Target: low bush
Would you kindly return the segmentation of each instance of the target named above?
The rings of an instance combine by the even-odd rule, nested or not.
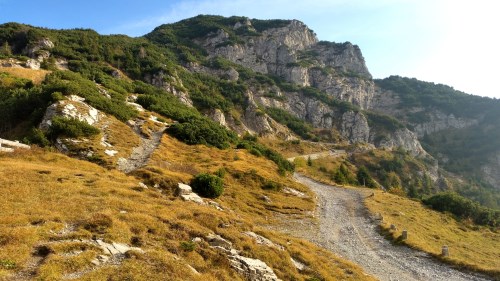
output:
[[[476,224],[487,225],[494,227],[498,226],[500,222],[500,211],[492,209],[482,206],[478,203],[453,192],[442,192],[434,195],[423,200],[423,203],[431,207],[432,209],[443,212],[449,212],[463,219],[472,219]]]
[[[223,184],[223,180],[218,176],[205,173],[202,173],[195,176],[192,180],[190,184],[194,192],[195,192],[201,196],[209,198],[216,198],[223,194],[224,189]]]
[[[273,181],[267,181],[262,185],[262,189],[268,190],[279,191],[283,188],[283,185],[280,183]]]
[[[188,144],[203,144],[213,146],[222,149],[228,148],[232,142],[236,140],[236,135],[220,125],[206,118],[200,118],[192,118],[186,122],[173,124],[170,128],[167,129],[167,133],[180,140]]]
[[[100,131],[98,128],[94,127],[83,121],[81,121],[75,118],[68,118],[60,116],[57,116],[52,119],[52,124],[49,130],[49,136],[54,139],[60,136],[76,138],[79,137],[88,137],[96,135],[100,133]]]

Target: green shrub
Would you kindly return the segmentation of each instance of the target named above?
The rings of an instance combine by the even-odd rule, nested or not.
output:
[[[190,184],[194,192],[195,192],[201,196],[209,198],[217,198],[223,193],[224,189],[223,185],[223,181],[220,177],[206,173],[202,173],[195,176],[192,180]]]
[[[189,252],[193,251],[196,247],[196,243],[192,241],[181,241],[180,243],[180,247],[185,251]]]
[[[374,180],[370,175],[367,168],[363,166],[361,167],[360,167],[357,173],[357,180],[359,184],[368,187],[373,188],[377,188],[377,184]]]
[[[273,181],[267,181],[262,185],[262,189],[268,190],[279,191],[283,188],[283,185],[280,183]]]
[[[49,129],[49,135],[54,139],[60,136],[76,138],[81,137],[88,137],[96,135],[100,133],[100,131],[98,128],[94,127],[83,121],[81,121],[75,118],[68,118],[60,116],[55,116],[57,117],[52,118],[52,124]]]
[[[0,267],[8,270],[11,269],[15,269],[16,267],[16,263],[14,261],[8,260],[0,260]]]
[[[221,149],[228,148],[232,142],[236,141],[236,135],[225,128],[209,119],[199,117],[201,118],[191,118],[188,122],[174,124],[167,129],[167,133],[188,144],[202,144],[214,146]]]
[[[444,193],[439,193],[423,200],[423,203],[431,207],[432,209],[443,212],[449,212],[460,218],[466,219],[469,218],[473,220],[476,224],[487,225],[494,227],[498,226],[500,222],[500,211],[487,208],[482,206],[478,203],[453,192],[442,192]]]

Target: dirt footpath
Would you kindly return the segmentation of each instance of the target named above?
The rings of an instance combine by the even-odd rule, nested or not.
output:
[[[310,231],[305,238],[363,267],[366,272],[381,280],[399,280],[403,281],[422,280],[462,281],[479,280],[489,280],[484,277],[459,271],[435,260],[426,253],[414,250],[407,247],[394,245],[380,235],[377,231],[377,222],[372,220],[362,202],[366,192],[360,189],[349,189],[336,187],[319,183],[296,173],[295,178],[301,183],[310,187],[317,195],[319,204],[318,209],[319,229]]]

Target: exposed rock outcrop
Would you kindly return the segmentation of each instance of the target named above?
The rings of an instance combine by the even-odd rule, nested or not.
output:
[[[415,134],[409,130],[405,128],[399,129],[391,133],[389,137],[381,139],[378,143],[374,144],[380,148],[395,149],[401,148],[409,152],[414,156],[423,156],[428,154],[422,147]]]
[[[95,125],[105,115],[95,108],[85,103],[85,99],[78,96],[73,95],[68,97],[68,100],[62,100],[55,103],[49,106],[46,111],[41,123],[40,122],[39,128],[45,130],[51,126],[52,122],[51,120],[56,116],[61,116],[69,118],[74,118],[79,120],[85,122],[90,125]]]
[[[229,34],[221,29],[205,38],[198,39],[198,43],[205,47],[211,56],[221,56],[233,62],[252,69],[258,72],[271,74],[279,76],[290,82],[303,86],[314,86],[328,93],[341,100],[351,102],[363,108],[369,107],[374,93],[374,86],[359,47],[348,42],[342,44],[319,42],[314,33],[300,21],[293,20],[286,26],[264,30],[259,36],[241,36],[243,43],[233,43]],[[251,21],[246,21],[237,26],[251,26]]]
[[[187,92],[183,90],[182,80],[175,75],[169,75],[161,71],[153,75],[149,74],[145,76],[145,80],[149,83],[172,94],[178,98],[181,102],[188,106],[192,107],[193,105],[192,101],[189,96]]]
[[[500,190],[500,173],[497,171],[500,171],[500,152],[498,152],[494,155],[493,155],[488,159],[486,164],[481,167],[481,171],[484,179],[486,181],[493,186],[498,190]]]
[[[342,115],[342,120],[340,125],[341,129],[340,131],[342,135],[354,143],[363,142],[369,142],[370,130],[366,117],[362,113],[358,112],[348,111]]]

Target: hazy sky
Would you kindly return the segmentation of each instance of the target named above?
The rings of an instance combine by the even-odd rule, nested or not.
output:
[[[200,14],[213,14],[227,16],[236,15],[264,19],[300,19],[318,34],[318,39],[337,42],[349,41],[360,46],[370,71],[375,78],[382,78],[392,75],[400,75],[452,86],[456,89],[473,94],[500,98],[497,82],[500,65],[500,15],[500,5],[497,1],[483,0],[468,1],[430,0],[277,0],[170,0],[143,0],[139,1],[125,0],[77,1],[57,0],[33,1],[11,0],[0,0],[0,23],[13,21],[50,28],[73,28],[80,27],[91,28],[102,34],[116,33],[139,36],[147,33],[160,24],[173,22]]]

